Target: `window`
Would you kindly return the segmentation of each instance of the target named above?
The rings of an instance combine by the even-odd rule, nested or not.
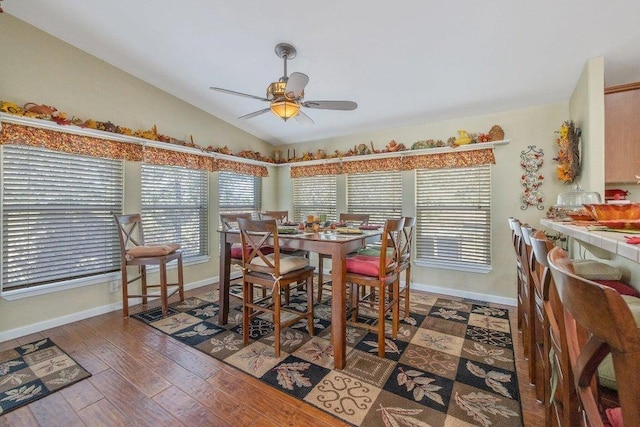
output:
[[[402,176],[400,171],[382,172],[378,172],[355,174],[349,174],[347,177],[347,201],[348,213],[361,214],[370,214],[369,222],[372,224],[383,224],[387,218],[397,218],[402,216]]]
[[[261,211],[261,187],[262,181],[260,177],[242,174],[226,171],[219,171],[219,205],[220,213],[241,212],[249,212],[257,214]]]
[[[301,222],[305,220],[307,215],[315,215],[326,214],[328,221],[336,221],[336,199],[337,201],[336,190],[337,184],[335,175],[325,175],[323,176],[302,177],[293,179],[293,221]]]
[[[158,243],[175,242],[180,243],[185,258],[208,255],[208,205],[207,201],[208,185],[208,172],[177,167],[142,164],[142,177],[141,181],[142,201],[141,211],[146,243]]]
[[[466,168],[416,170],[416,203],[417,219],[415,237],[418,263],[429,266],[481,272],[489,272],[491,268],[491,177],[489,164]]]
[[[3,291],[38,286],[98,275],[120,269],[119,244],[112,213],[122,212],[123,186],[122,161],[66,154],[28,146],[4,145],[2,151],[2,278],[1,287]]]

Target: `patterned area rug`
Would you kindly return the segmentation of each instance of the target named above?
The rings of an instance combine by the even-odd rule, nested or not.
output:
[[[397,340],[387,339],[387,355],[385,359],[378,358],[376,334],[363,329],[347,327],[347,364],[344,370],[334,370],[330,334],[331,307],[328,299],[315,306],[315,336],[308,335],[304,320],[283,331],[281,339],[282,351],[280,359],[274,358],[273,324],[268,317],[255,319],[250,331],[252,343],[243,347],[241,301],[232,298],[228,325],[217,325],[218,295],[216,290],[171,305],[169,315],[163,319],[159,308],[132,316],[179,340],[231,365],[282,391],[319,408],[353,425],[372,426],[522,426],[521,411],[508,312],[476,301],[458,300],[414,292],[411,298],[411,314],[402,321]],[[304,292],[291,295],[290,306],[304,309],[306,302]],[[363,313],[363,320],[375,322]]]
[[[45,339],[0,352],[0,415],[20,407],[91,376],[92,375],[83,368],[49,339]]]

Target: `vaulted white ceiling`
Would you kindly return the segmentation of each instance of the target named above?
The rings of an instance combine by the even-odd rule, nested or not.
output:
[[[627,0],[483,0],[424,1],[338,0],[277,2],[272,0],[172,0],[3,0],[3,10],[147,82],[275,145],[286,144],[466,116],[567,101],[588,58],[604,56],[606,86],[640,81],[640,2]],[[307,128],[292,120],[284,122],[271,113],[240,121],[238,117],[269,106],[266,102],[210,91],[212,85],[263,97],[268,85],[283,75],[283,62],[273,51],[276,43],[289,42],[298,50],[297,57],[289,62],[288,72],[305,72],[311,79],[305,90],[305,100],[355,100],[359,106],[355,111],[334,111],[303,109],[316,123]]]

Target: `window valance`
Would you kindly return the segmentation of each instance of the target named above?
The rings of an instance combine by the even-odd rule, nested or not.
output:
[[[268,169],[264,166],[238,162],[226,159],[215,159],[217,163],[217,170],[222,171],[230,171],[239,173],[249,175],[260,177],[268,177]]]
[[[0,135],[0,144],[24,145],[45,148],[54,151],[87,156],[122,160],[141,161],[143,157],[142,146],[118,141],[111,141],[93,137],[70,134],[46,129],[7,123],[3,123]]]
[[[176,166],[192,169],[212,171],[225,170],[261,177],[268,177],[268,171],[266,166],[233,161],[229,159],[221,159],[207,153],[191,153],[183,151],[169,150],[136,141],[129,142],[72,133],[26,125],[3,122],[0,134],[0,144],[9,144],[41,147],[58,152],[95,157],[142,162],[159,165]]]
[[[290,173],[291,178],[297,178],[313,176],[338,175],[342,173],[341,162],[334,162],[332,163],[326,163],[303,166],[292,166]]]
[[[441,153],[427,154],[403,157],[402,170],[425,169],[459,168],[483,165],[496,163],[494,153],[492,148],[476,150],[464,150]]]
[[[143,152],[143,162],[162,166],[177,166],[190,169],[212,171],[218,170],[216,166],[216,159],[206,156],[202,156],[195,154],[166,150],[154,147],[144,147]]]
[[[443,152],[415,155],[402,155],[393,157],[375,158],[369,158],[365,160],[343,160],[329,163],[295,166],[291,166],[290,178],[328,175],[333,175],[382,171],[425,169],[459,168],[490,164],[495,164],[495,158],[492,147],[480,149],[468,150],[453,150],[449,152]]]

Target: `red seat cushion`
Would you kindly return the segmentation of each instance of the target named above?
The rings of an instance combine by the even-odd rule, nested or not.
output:
[[[242,246],[239,244],[234,244],[231,248],[231,258],[241,260],[242,258]],[[262,248],[262,251],[265,255],[273,253],[274,249],[272,248],[274,247],[266,246]]]
[[[379,277],[379,270],[380,258],[375,256],[355,255],[347,258],[346,263],[346,270],[348,273],[352,273],[364,275],[372,277]]]
[[[614,289],[618,291],[622,295],[627,295],[631,296],[640,297],[640,293],[634,288],[622,282],[614,280],[595,280],[595,282],[600,284]]]

